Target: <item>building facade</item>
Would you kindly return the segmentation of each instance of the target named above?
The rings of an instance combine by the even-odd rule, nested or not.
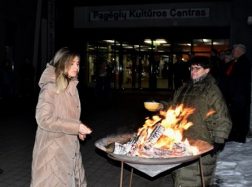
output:
[[[185,64],[194,55],[205,55],[210,56],[213,48],[220,53],[229,49],[235,43],[242,43],[247,46],[249,58],[252,62],[252,34],[252,25],[251,17],[252,3],[248,0],[197,1],[189,2],[181,0],[177,1],[154,1],[150,4],[144,4],[133,1],[121,1],[116,4],[109,1],[96,3],[96,0],[91,2],[50,0],[46,1],[41,0],[23,3],[13,0],[9,1],[1,1],[0,25],[4,28],[0,30],[0,58],[2,63],[7,54],[12,61],[15,74],[19,75],[23,65],[27,59],[31,61],[35,69],[35,82],[37,81],[45,65],[49,61],[56,49],[63,46],[72,45],[79,49],[82,55],[82,66],[81,80],[86,87],[94,87],[104,62],[110,78],[110,87],[117,89],[175,89],[176,81],[169,71],[172,70],[171,66],[182,60]],[[16,81],[16,88],[20,84]]]
[[[248,52],[251,48],[251,30],[249,10],[251,10],[251,3],[245,0],[243,4],[237,1],[219,1],[217,2],[188,2],[168,3],[146,4],[136,4],[100,6],[76,6],[74,9],[74,33],[82,44],[85,63],[85,81],[88,86],[94,86],[104,63],[108,71],[111,87],[123,89],[129,88],[134,89],[175,89],[177,86],[177,82],[175,70],[179,60],[183,61],[186,67],[186,63],[193,55],[201,55],[210,56],[213,49],[221,55],[224,51],[231,49],[233,43],[244,43],[248,48]]]

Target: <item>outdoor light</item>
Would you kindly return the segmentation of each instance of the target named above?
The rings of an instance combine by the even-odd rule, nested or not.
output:
[[[157,46],[158,45],[167,43],[168,42],[164,39],[155,39],[157,40],[153,40],[153,45]],[[152,42],[152,40],[150,39],[146,39],[145,38],[144,43],[151,44]]]
[[[105,42],[110,43],[114,43],[116,41],[112,40],[104,40]]]
[[[252,25],[252,16],[248,16],[247,21],[248,25]]]

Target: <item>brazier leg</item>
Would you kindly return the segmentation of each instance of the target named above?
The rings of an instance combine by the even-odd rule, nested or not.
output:
[[[205,187],[204,175],[202,165],[201,155],[199,158],[199,163],[200,173],[201,177],[202,187]]]
[[[124,164],[122,160],[121,162],[121,168],[120,181],[120,187],[123,187],[123,176]]]
[[[130,179],[129,183],[129,187],[131,187],[132,183],[133,172],[133,168],[131,168]]]

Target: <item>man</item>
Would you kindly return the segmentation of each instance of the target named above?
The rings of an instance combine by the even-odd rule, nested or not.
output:
[[[229,138],[230,141],[235,141],[243,143],[247,142],[246,141],[246,137],[249,131],[250,125],[250,114],[251,92],[251,66],[249,61],[246,55],[246,49],[245,45],[241,44],[237,44],[233,46],[232,55],[234,59],[227,69],[226,74],[226,79],[227,83],[226,84],[227,94],[226,99],[228,104],[233,125]]]
[[[227,139],[231,129],[231,121],[225,101],[220,90],[217,85],[215,79],[210,74],[210,67],[211,63],[209,58],[196,56],[190,60],[190,72],[191,80],[178,89],[175,93],[172,101],[172,105],[176,105],[183,104],[187,107],[191,107],[195,109],[194,113],[190,115],[188,120],[194,124],[182,134],[185,138],[201,140],[205,141],[214,146],[213,151],[207,154],[202,157],[202,166],[204,173],[204,178],[206,186],[210,185],[215,168],[216,165],[217,153],[223,149],[226,138]],[[200,175],[199,166],[199,162],[194,162],[173,172],[174,181],[175,187],[201,187],[202,183]]]

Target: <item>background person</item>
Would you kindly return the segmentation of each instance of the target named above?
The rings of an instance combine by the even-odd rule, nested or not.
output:
[[[245,143],[246,141],[246,137],[248,134],[250,126],[250,114],[251,92],[251,65],[246,55],[246,49],[245,45],[241,44],[235,44],[232,51],[233,60],[227,68],[226,73],[226,97],[229,107],[233,125],[229,138],[230,141],[235,141]]]
[[[211,72],[210,72],[213,77],[214,77],[217,82],[218,86],[220,84],[221,80],[222,68],[221,70],[222,63],[219,52],[215,49],[213,48],[211,51],[211,57],[210,55],[211,65]]]
[[[232,55],[232,51],[231,49],[227,49],[229,50],[222,51],[220,57],[221,61],[220,62],[220,72],[219,81],[218,85],[223,94],[224,98],[227,99],[227,94],[228,96],[227,89],[227,78],[226,73],[228,66],[229,68],[230,62],[231,64],[233,59]],[[227,103],[227,100],[226,101]]]
[[[188,65],[186,61],[185,63],[182,58],[182,54],[178,54],[177,56],[177,60],[176,63],[173,64],[174,83],[175,90],[176,89],[178,89],[181,85],[182,87],[182,84],[188,81],[190,77],[188,69]]]
[[[33,152],[31,187],[60,186],[71,186],[86,187],[87,185],[84,169],[82,163],[82,159],[80,151],[80,146],[78,138],[84,140],[87,134],[91,134],[91,130],[80,121],[80,102],[77,87],[77,77],[79,70],[79,64],[80,58],[78,54],[67,48],[61,48],[55,55],[52,61],[47,66],[42,75],[39,82],[40,90],[38,101],[36,108],[36,118],[38,126],[36,136]]]

